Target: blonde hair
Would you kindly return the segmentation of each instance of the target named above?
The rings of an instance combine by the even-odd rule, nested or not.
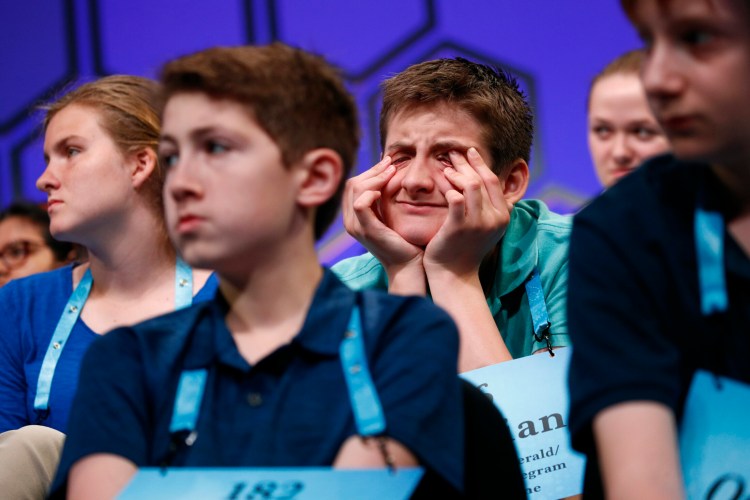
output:
[[[589,108],[592,91],[598,82],[607,77],[614,75],[633,75],[638,77],[645,57],[645,52],[641,49],[637,49],[626,52],[613,60],[599,73],[592,79],[589,89],[587,101],[587,109]]]

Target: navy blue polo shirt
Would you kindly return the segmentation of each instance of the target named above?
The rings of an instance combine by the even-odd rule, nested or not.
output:
[[[694,214],[699,201],[708,209],[720,212],[727,222],[738,216],[739,208],[733,196],[717,178],[708,165],[682,162],[671,156],[662,156],[651,160],[599,197],[575,217],[569,259],[568,321],[573,348],[569,379],[571,401],[570,424],[573,446],[586,454],[588,458],[584,493],[596,498],[602,495],[595,444],[593,440],[592,421],[599,412],[621,402],[644,400],[659,402],[671,409],[679,422],[692,377],[698,369],[708,370],[750,383],[750,333],[750,259],[726,229],[724,259],[729,308],[726,313],[706,318],[701,311],[694,229]]]
[[[422,298],[390,296],[379,292],[352,292],[326,269],[302,328],[295,338],[252,366],[241,356],[225,323],[228,305],[219,292],[213,300],[130,327],[117,329],[94,342],[84,360],[79,388],[72,409],[68,436],[52,491],[63,486],[72,463],[92,453],[110,453],[124,457],[139,466],[159,466],[169,454],[169,428],[178,381],[183,370],[207,368],[208,377],[196,429],[199,435],[192,447],[183,446],[170,460],[173,466],[331,466],[344,440],[357,433],[339,356],[339,346],[355,301],[361,308],[364,339],[370,370],[386,416],[386,435],[402,443],[416,455],[421,464],[461,491],[463,474],[463,416],[457,368],[458,330],[445,312]]]

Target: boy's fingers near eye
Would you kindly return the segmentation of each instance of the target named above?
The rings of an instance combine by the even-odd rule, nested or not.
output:
[[[464,192],[464,195],[472,195],[469,193],[476,193],[482,196],[487,195],[484,180],[468,162],[464,155],[456,151],[451,151],[450,155],[451,161],[457,173],[453,175],[446,175],[450,181]]]
[[[364,180],[372,178],[384,172],[392,161],[390,156],[384,156],[378,163],[373,166],[362,173],[352,178],[352,180]]]
[[[454,168],[458,171],[463,174],[470,174],[473,170],[471,166],[464,155],[460,152],[452,149],[449,153],[449,157]]]
[[[497,208],[505,206],[505,200],[502,191],[502,187],[498,177],[488,166],[476,149],[473,147],[467,151],[467,158],[474,169],[481,178],[493,206]]]
[[[379,162],[366,172],[370,172],[373,175],[378,175],[388,168],[387,167],[391,165],[393,159],[387,155],[382,158],[380,162]]]
[[[388,162],[382,165],[380,163],[366,172],[350,180],[352,184],[352,190],[356,193],[361,193],[370,190],[380,190],[391,178],[396,173],[396,168],[390,163],[390,158]]]

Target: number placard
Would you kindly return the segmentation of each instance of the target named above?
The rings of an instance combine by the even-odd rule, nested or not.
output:
[[[119,496],[121,500],[178,498],[185,499],[262,500],[297,500],[325,498],[332,499],[348,499],[352,498],[371,499],[408,499],[424,473],[422,468],[401,468],[392,473],[384,469],[358,470],[344,470],[327,467],[269,468],[198,468],[186,467],[168,469],[165,474],[160,468],[142,468]]]

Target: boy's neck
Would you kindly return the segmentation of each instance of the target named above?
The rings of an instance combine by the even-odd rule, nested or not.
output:
[[[248,270],[244,275],[220,276],[220,290],[229,305],[226,323],[243,357],[253,364],[280,346],[289,342],[301,329],[318,286],[323,276],[323,270],[312,245],[301,245],[296,248],[290,245],[272,257],[262,260],[262,265]]]
[[[712,168],[716,175],[734,197],[740,210],[740,215],[745,215],[750,214],[750,157],[747,162],[741,165],[728,166],[722,165],[713,165]]]

